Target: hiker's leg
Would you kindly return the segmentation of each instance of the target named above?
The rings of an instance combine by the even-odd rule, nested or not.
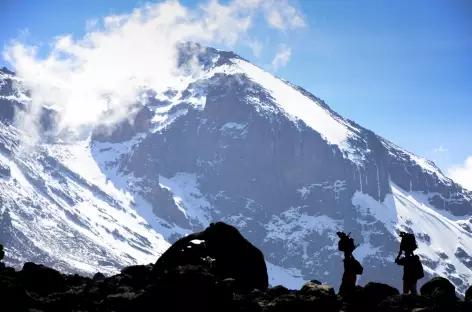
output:
[[[410,290],[412,294],[417,294],[417,281],[412,281],[410,284]]]
[[[344,298],[350,298],[354,295],[356,290],[355,285],[354,283],[343,281],[340,287],[339,291],[339,295]]]
[[[409,281],[405,279],[403,281],[403,294],[408,294],[409,292]]]
[[[345,292],[345,284],[343,281],[340,286],[338,294],[342,297]]]

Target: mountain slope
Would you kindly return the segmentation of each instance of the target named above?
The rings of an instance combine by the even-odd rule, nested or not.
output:
[[[97,184],[86,175],[93,168],[93,163],[88,161],[85,153],[68,154],[68,149],[61,146],[39,146],[36,151],[23,154],[17,148],[18,130],[10,125],[0,124],[0,167],[4,169],[0,178],[1,210],[0,222],[1,224],[0,239],[6,246],[8,262],[18,265],[26,261],[39,261],[65,271],[77,271],[90,274],[99,271],[112,273],[122,266],[146,262],[153,262],[169,245],[161,236],[150,228],[143,218],[136,213],[129,198],[118,192],[111,185]],[[72,170],[64,165],[73,163],[87,167],[87,171],[81,171],[72,166]],[[96,177],[100,179],[99,172]]]
[[[156,94],[149,90],[147,100],[131,124],[124,122],[110,132],[99,127],[86,139],[66,144],[42,143],[39,150],[60,165],[58,177],[52,174],[50,167],[37,166],[32,169],[48,176],[39,178],[47,183],[42,190],[58,208],[52,214],[59,215],[61,211],[72,211],[83,220],[86,216],[100,214],[99,206],[106,195],[106,214],[117,219],[103,226],[112,232],[115,225],[119,231],[129,233],[124,242],[135,240],[138,233],[151,243],[126,246],[131,261],[146,262],[154,258],[170,243],[183,234],[202,229],[213,220],[222,220],[235,225],[257,246],[264,251],[274,283],[285,283],[296,288],[305,279],[319,279],[338,286],[342,272],[341,254],[336,250],[337,230],[349,230],[361,245],[355,253],[366,268],[361,281],[376,280],[400,286],[402,270],[392,263],[398,249],[398,230],[413,230],[419,235],[420,253],[429,274],[444,274],[454,282],[459,291],[463,292],[472,277],[470,252],[472,247],[471,228],[472,194],[444,176],[434,164],[402,149],[331,110],[325,103],[305,90],[279,79],[232,53],[210,49],[193,51],[184,47],[181,52],[183,61],[189,54],[196,53],[203,71],[195,76],[182,77],[182,84],[170,86],[167,92]],[[80,191],[71,191],[76,199],[66,204],[57,199],[52,190],[67,172],[73,173],[75,184],[80,184]],[[15,98],[2,88],[3,105],[11,107],[24,100],[24,94]],[[97,227],[83,240],[93,244],[109,234]],[[97,208],[84,208],[78,202],[83,188],[92,194],[88,200]],[[93,263],[98,253],[93,248],[89,255],[82,255],[81,263]],[[55,259],[66,257],[67,251],[58,253],[48,249]],[[114,246],[115,251],[127,244],[115,237]],[[2,127],[6,134],[16,131],[12,125]],[[29,223],[27,216],[16,216],[24,225]],[[31,243],[40,250],[45,250],[38,240]],[[17,232],[24,233],[24,228],[16,225]],[[78,226],[69,222],[67,226],[73,229]],[[110,208],[115,201],[120,209]],[[24,257],[19,249],[17,258]],[[29,156],[28,161],[39,161]],[[13,138],[4,139],[8,144]]]

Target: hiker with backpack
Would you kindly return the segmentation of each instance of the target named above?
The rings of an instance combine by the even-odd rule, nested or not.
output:
[[[363,268],[361,264],[353,257],[353,251],[359,246],[354,244],[354,239],[350,237],[350,232],[347,236],[344,232],[337,232],[337,234],[340,239],[338,243],[338,250],[344,253],[344,271],[341,285],[339,289],[339,295],[344,298],[352,296],[355,294],[357,278],[357,275],[361,275],[363,272]]]
[[[422,264],[420,259],[418,255],[414,255],[413,251],[418,248],[414,234],[404,232],[400,232],[401,241],[400,246],[400,250],[395,260],[395,263],[404,267],[403,284],[403,294],[417,294],[417,281],[424,277],[424,273]],[[402,257],[403,252],[404,256]]]

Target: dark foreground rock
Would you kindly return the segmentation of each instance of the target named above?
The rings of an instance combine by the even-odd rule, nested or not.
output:
[[[158,260],[154,266],[153,271],[158,275],[177,266],[190,264],[199,265],[209,261],[212,265],[212,271],[219,279],[231,278],[235,278],[239,288],[246,291],[256,288],[262,290],[266,290],[269,284],[267,270],[263,254],[258,248],[253,245],[234,227],[222,222],[213,223],[202,232],[194,233],[180,239],[171,246]]]
[[[419,292],[423,295],[436,298],[437,297],[445,298],[446,299],[455,300],[456,298],[455,286],[451,282],[445,278],[441,277],[434,277],[429,281],[422,286]]]
[[[441,302],[434,298],[418,295],[398,295],[396,291],[386,285],[373,283],[364,288],[358,286],[355,301],[345,303],[334,291],[332,287],[308,282],[301,290],[291,290],[281,286],[272,287],[265,290],[254,289],[250,291],[241,291],[234,279],[229,278],[222,280],[213,274],[211,265],[186,265],[173,268],[152,280],[152,266],[136,266],[125,269],[122,273],[98,281],[76,275],[64,275],[51,269],[39,266],[35,267],[29,264],[26,270],[18,271],[6,269],[0,271],[0,311],[11,312],[66,312],[105,311],[110,312],[145,311],[229,311],[268,312],[324,311],[328,312],[371,311],[401,312],[412,311],[471,311],[472,302],[459,300]],[[54,277],[54,283],[49,285],[48,276]],[[40,279],[37,270],[43,274]]]
[[[344,299],[336,294],[334,288],[314,280],[308,282],[299,290],[291,290],[283,286],[267,287],[267,275],[263,255],[236,231],[224,224],[216,224],[208,229],[177,242],[154,264],[125,267],[120,274],[108,277],[98,274],[93,278],[84,277],[77,275],[65,275],[53,269],[33,263],[25,263],[21,271],[16,271],[10,267],[0,269],[0,312],[87,312],[176,311],[280,312],[284,311],[293,312],[317,311],[324,312],[352,311],[377,312],[435,311],[460,312],[472,311],[472,302],[469,294],[464,302],[456,297],[447,280],[434,278],[421,289],[422,295],[399,295],[398,290],[385,284],[369,283],[364,287],[357,286],[354,296]]]

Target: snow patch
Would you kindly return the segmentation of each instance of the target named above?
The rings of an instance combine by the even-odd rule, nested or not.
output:
[[[285,112],[288,118],[295,122],[301,120],[307,125],[319,133],[330,144],[336,145],[353,161],[357,161],[362,158],[357,153],[353,153],[354,149],[348,143],[348,138],[356,138],[359,136],[345,125],[346,123],[341,122],[330,112],[315,101],[306,96],[299,91],[280,79],[252,64],[239,59],[232,59],[232,62],[236,64],[251,80],[260,85],[271,94],[277,106]],[[252,100],[257,103],[257,99]]]
[[[192,243],[196,245],[199,245],[206,242],[203,240],[193,239],[195,240],[189,241]]]
[[[222,130],[230,129],[243,130],[246,126],[248,124],[241,124],[233,122],[229,122],[225,124],[219,129]]]
[[[270,222],[266,226],[268,233],[266,239],[274,239],[302,241],[304,236],[305,236],[312,232],[316,232],[322,234],[325,232],[332,232],[340,226],[340,221],[335,220],[323,215],[316,215],[312,216],[305,213],[300,213],[298,208],[294,208],[292,207],[279,216],[273,216]]]
[[[288,269],[280,267],[268,262],[266,262],[267,269],[269,277],[269,283],[273,286],[282,285],[289,289],[299,289],[303,286],[306,281],[300,276],[302,276],[301,272],[297,269],[292,268]]]
[[[198,188],[198,183],[196,173],[189,173],[181,172],[170,178],[166,178],[160,175],[159,176],[159,182],[160,186],[166,188],[173,194],[173,198],[175,203],[192,225],[206,226],[210,223],[212,206],[202,194]],[[197,222],[197,225],[192,223]]]
[[[221,127],[220,130],[221,131],[225,133],[233,134],[235,137],[240,136],[245,137],[247,134],[248,133],[247,128],[247,124],[241,124],[233,122],[228,122]]]

